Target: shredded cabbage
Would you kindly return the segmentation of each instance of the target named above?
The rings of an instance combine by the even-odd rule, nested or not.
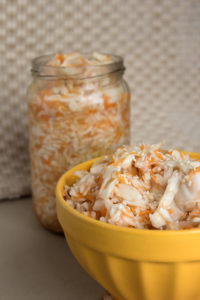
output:
[[[185,229],[195,227],[200,227],[200,162],[192,160],[180,151],[176,149],[168,151],[161,149],[160,144],[152,145],[142,145],[138,146],[124,146],[118,149],[111,157],[95,162],[89,171],[79,172],[79,180],[72,186],[65,186],[64,197],[69,204],[80,212],[95,219],[112,224],[133,228],[160,229],[164,230],[169,229]]]
[[[94,76],[92,80],[82,80],[64,79],[48,80],[41,78],[35,80],[30,89],[29,101],[30,147],[32,166],[32,179],[34,210],[44,224],[48,227],[57,222],[55,202],[55,189],[57,181],[64,171],[81,162],[99,156],[112,153],[121,145],[129,143],[129,95],[124,88],[122,80],[113,80],[113,74],[108,74],[101,79],[97,76],[95,66],[102,66],[110,64],[113,62],[110,56],[98,53],[94,53],[91,59],[86,58],[79,53],[73,53],[69,54],[58,54],[47,63],[50,68],[55,67],[59,70],[60,67],[68,72],[72,69],[77,70],[81,73],[83,77]],[[88,180],[85,179],[83,190],[81,189],[83,196],[87,193],[87,186],[92,184],[89,174]]]

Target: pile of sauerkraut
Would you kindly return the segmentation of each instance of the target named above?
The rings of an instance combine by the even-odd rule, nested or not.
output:
[[[121,226],[143,229],[186,229],[196,227],[200,227],[200,162],[189,159],[189,157],[176,149],[168,151],[162,150],[159,145],[142,145],[138,146],[125,146],[120,148],[110,157],[106,157],[95,162],[92,166],[89,171],[78,171],[74,174],[80,178],[71,186],[66,185],[64,191],[64,197],[69,205],[84,215],[88,216],[100,221]]]
[[[98,53],[94,53],[89,59],[79,53],[71,53],[69,54],[57,54],[48,61],[44,67],[50,73],[45,76],[36,77],[29,90],[30,149],[32,165],[32,176],[33,198],[35,212],[42,222],[48,227],[59,227],[57,220],[55,202],[55,189],[57,181],[64,171],[81,162],[101,155],[112,153],[120,146],[129,142],[129,96],[128,91],[124,88],[124,84],[123,80],[116,80],[116,73],[108,74],[106,68],[114,63],[113,59],[108,55]]]

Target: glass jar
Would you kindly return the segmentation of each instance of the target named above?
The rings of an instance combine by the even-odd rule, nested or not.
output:
[[[60,232],[61,228],[58,222],[56,214],[55,195],[55,189],[57,181],[62,174],[75,165],[92,158],[112,153],[119,147],[125,144],[129,144],[129,115],[130,109],[129,104],[130,100],[129,89],[122,77],[124,70],[123,61],[121,57],[110,55],[112,61],[106,64],[91,66],[64,67],[47,65],[53,56],[47,55],[33,59],[32,66],[33,81],[28,90],[28,103],[29,119],[32,183],[33,207],[36,215],[42,224],[47,228],[56,232]]]

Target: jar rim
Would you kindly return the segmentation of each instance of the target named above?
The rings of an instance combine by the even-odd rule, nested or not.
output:
[[[110,73],[112,73],[125,70],[123,58],[121,56],[108,53],[100,52],[104,55],[109,55],[111,58],[111,62],[103,64],[96,65],[78,66],[73,67],[57,66],[52,66],[47,64],[51,59],[55,57],[56,53],[39,56],[33,59],[32,64],[31,70],[32,74],[38,77],[45,77],[56,78],[61,77],[75,79],[81,79],[98,77],[107,75]],[[86,70],[95,70],[95,75],[89,76],[85,76],[84,72]],[[87,53],[80,53],[87,58],[91,57],[92,53]],[[66,52],[61,52],[64,53]]]

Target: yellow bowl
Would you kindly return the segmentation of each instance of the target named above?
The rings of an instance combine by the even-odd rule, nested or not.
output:
[[[58,182],[56,191],[57,197],[57,210],[58,218],[72,252],[82,267],[98,282],[106,289],[107,289],[116,300],[200,300],[200,229],[196,229],[173,231],[143,230],[128,228],[107,224],[82,215],[67,204],[62,196],[63,190],[65,184],[71,185],[78,179],[72,174],[77,170],[89,170],[96,159],[93,159],[77,166],[65,173]],[[190,153],[191,157],[200,160],[200,154]]]

